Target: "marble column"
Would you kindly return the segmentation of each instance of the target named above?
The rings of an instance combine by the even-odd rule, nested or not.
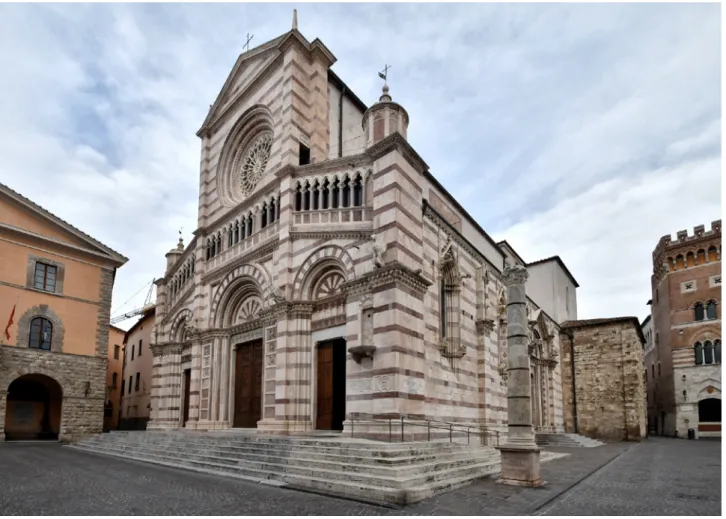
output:
[[[195,337],[192,347],[192,352],[190,390],[189,417],[186,426],[187,429],[196,429],[200,416],[201,373],[202,351],[202,345],[198,337]]]
[[[518,264],[504,269],[504,280],[508,290],[507,319],[507,335],[508,359],[507,374],[508,431],[506,443],[498,447],[501,454],[501,475],[497,482],[511,485],[537,487],[543,485],[540,475],[540,451],[536,444],[532,421],[532,391],[530,373],[530,361],[528,349],[529,338],[525,286],[528,275],[526,268]]]
[[[218,336],[213,339],[212,358],[212,371],[210,406],[209,416],[215,429],[219,419],[219,394],[221,378],[221,340]]]
[[[221,340],[221,373],[219,394],[220,392],[220,412],[219,421],[222,422],[222,427],[229,427],[228,410],[229,382],[229,376],[230,368],[229,364],[230,354],[230,337],[223,337]]]

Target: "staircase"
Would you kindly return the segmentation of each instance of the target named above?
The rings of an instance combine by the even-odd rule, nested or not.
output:
[[[68,447],[85,451],[254,481],[376,503],[409,504],[466,485],[476,478],[499,473],[500,454],[493,448],[439,442],[385,443],[359,439],[267,436],[253,434],[183,431],[148,431],[144,432],[115,432],[90,437]],[[554,453],[542,453],[542,462],[563,455]]]
[[[577,434],[571,433],[536,433],[536,442],[539,447],[571,447],[575,448],[580,447],[595,447],[603,445],[605,444],[601,441]]]

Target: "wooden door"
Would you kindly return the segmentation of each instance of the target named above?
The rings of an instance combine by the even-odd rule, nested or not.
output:
[[[183,417],[182,426],[185,426],[189,418],[190,395],[191,373],[191,369],[186,369],[183,376],[184,390],[183,399],[184,397],[183,406]]]
[[[317,365],[317,407],[316,428],[330,430],[333,425],[333,391],[334,387],[333,382],[333,343],[323,343],[318,346]]]
[[[255,428],[261,417],[263,350],[262,349],[262,341],[256,341],[241,345],[238,349],[236,355],[234,414],[233,426]]]

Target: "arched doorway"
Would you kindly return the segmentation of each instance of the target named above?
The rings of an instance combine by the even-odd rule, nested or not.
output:
[[[5,434],[6,440],[57,440],[60,430],[62,407],[62,390],[59,384],[48,376],[37,374],[30,374],[19,377],[10,384],[7,395],[7,405],[5,421]]]
[[[698,412],[699,420],[698,429],[700,437],[709,436],[721,436],[721,400],[716,398],[708,398],[699,401],[698,406]]]

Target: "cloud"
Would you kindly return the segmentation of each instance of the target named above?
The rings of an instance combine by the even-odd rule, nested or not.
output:
[[[580,282],[580,317],[642,313],[649,294],[650,252],[661,235],[715,219],[719,216],[720,158],[720,7],[706,4],[554,4],[550,5],[498,4],[298,4],[300,29],[309,40],[319,37],[339,59],[333,68],[364,101],[371,104],[381,93],[377,71],[389,63],[391,93],[410,113],[409,139],[431,167],[432,172],[490,233],[509,240],[528,261],[559,253]],[[130,299],[126,309],[139,305],[146,294],[132,295],[165,270],[164,254],[174,245],[181,226],[187,243],[196,227],[200,144],[195,134],[251,32],[253,47],[275,37],[291,27],[291,6],[268,4],[163,4],[0,5],[0,65],[6,73],[0,105],[0,144],[0,180],[132,259],[117,274],[113,309]]]

